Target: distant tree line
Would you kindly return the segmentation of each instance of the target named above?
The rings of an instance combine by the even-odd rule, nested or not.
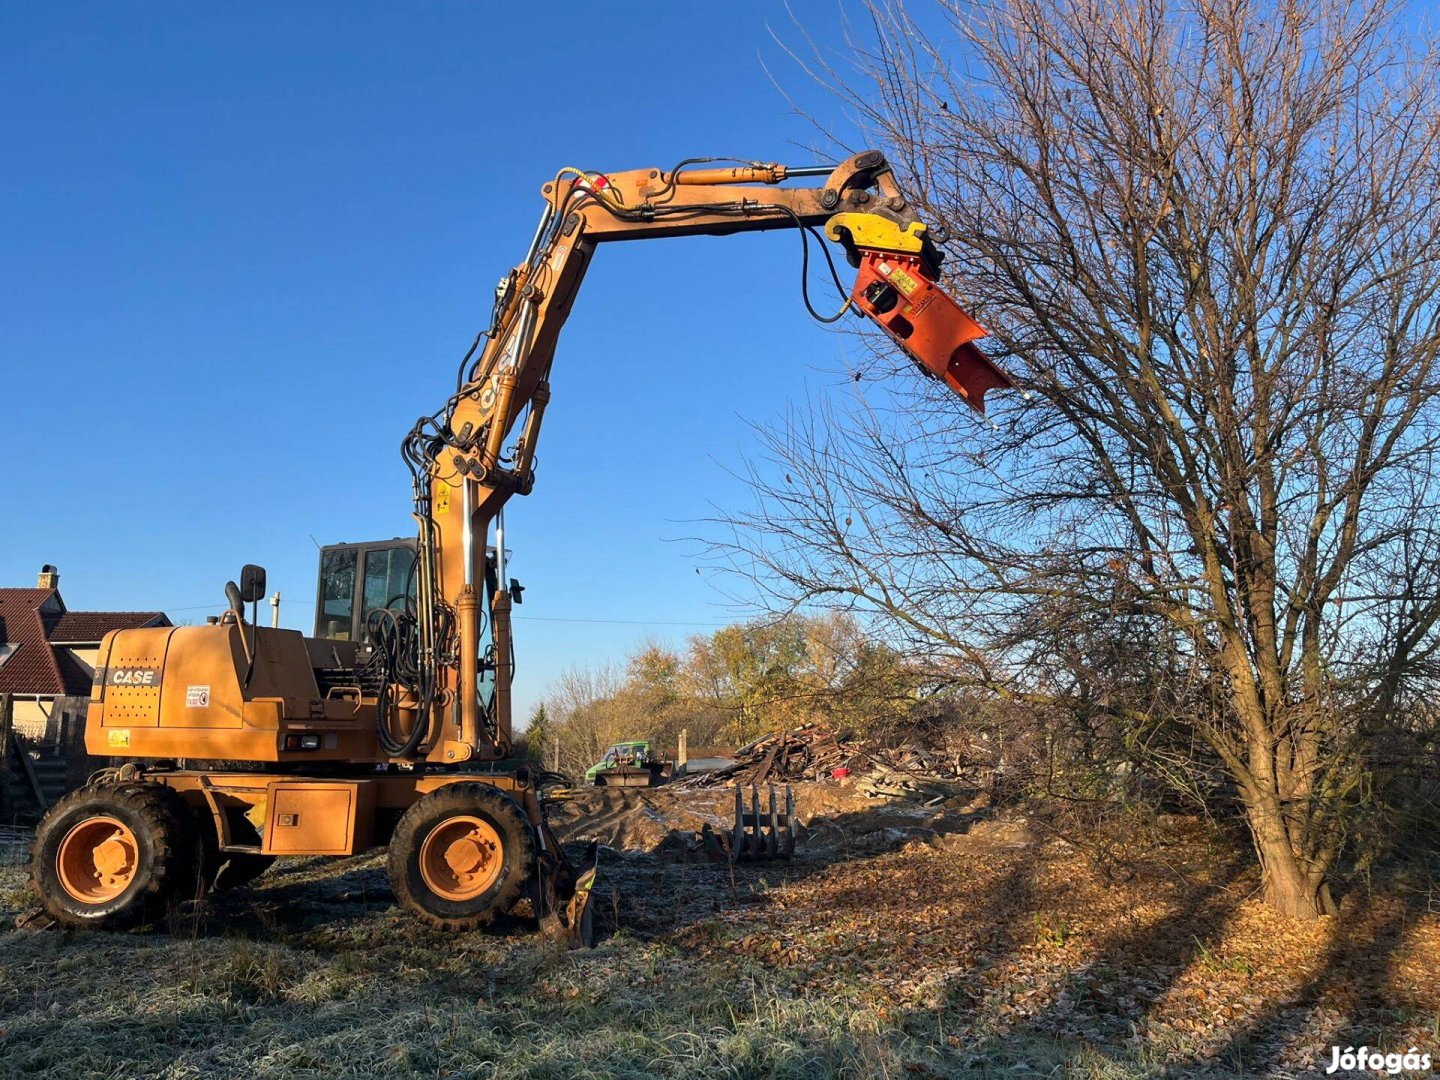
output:
[[[652,643],[640,646],[621,668],[571,668],[551,686],[527,728],[525,751],[548,766],[573,775],[581,774],[616,741],[656,737],[672,751],[682,728],[691,747],[721,746],[736,747],[778,729],[819,720],[859,732],[889,725],[910,714],[926,697],[926,679],[893,648],[873,638],[852,616],[834,612],[814,616],[794,615],[727,626],[709,635],[694,635],[681,650]]]

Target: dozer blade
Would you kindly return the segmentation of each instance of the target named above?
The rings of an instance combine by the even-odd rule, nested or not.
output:
[[[597,867],[593,865],[580,874],[577,880],[575,894],[566,905],[566,920],[568,927],[568,942],[571,948],[591,948],[594,944],[593,913],[591,906],[592,891],[597,872]]]
[[[607,781],[607,786],[626,788],[647,788],[653,786],[652,776],[647,772],[645,773],[626,774]]]
[[[562,942],[571,948],[589,948],[594,946],[594,934],[591,901],[598,868],[598,844],[592,842],[587,850],[583,868],[576,872],[567,861],[557,878],[564,880],[573,877],[573,889],[568,887],[557,888],[558,881],[547,882],[540,888],[541,902],[538,912],[542,931],[554,940]]]

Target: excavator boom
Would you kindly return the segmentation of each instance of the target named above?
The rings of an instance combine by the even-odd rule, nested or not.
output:
[[[430,760],[463,761],[475,756],[503,756],[510,739],[509,588],[502,567],[486,564],[486,539],[508,498],[533,490],[535,452],[550,394],[550,376],[557,340],[596,248],[611,242],[782,229],[823,230],[858,271],[845,308],[875,323],[929,375],[942,381],[971,406],[983,412],[986,391],[1012,385],[974,343],[987,333],[948,295],[938,281],[941,256],[933,235],[899,188],[883,154],[867,150],[830,169],[794,169],[781,164],[688,162],[670,170],[646,169],[606,174],[568,168],[542,187],[544,210],[527,257],[503,279],[483,346],[443,409],[419,422],[404,446],[415,480],[420,562],[416,669],[433,671],[430,694],[419,684],[410,688],[423,718],[450,689],[449,714],[412,728],[408,754],[424,746]],[[494,640],[496,693],[488,709],[478,701],[473,666],[486,574],[495,581],[488,604]],[[459,659],[449,680],[436,666],[451,652],[441,637],[453,625]],[[782,186],[792,179],[824,175],[819,187]]]

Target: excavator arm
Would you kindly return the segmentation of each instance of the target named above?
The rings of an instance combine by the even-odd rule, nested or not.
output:
[[[780,229],[824,229],[827,238],[840,244],[857,275],[845,307],[878,324],[923,369],[981,412],[986,392],[1012,383],[973,343],[986,333],[936,283],[941,257],[930,231],[900,191],[882,154],[871,151],[855,155],[832,170],[759,163],[717,164],[710,159],[685,162],[670,171],[651,169],[605,174],[567,168],[541,190],[546,205],[527,257],[500,282],[492,323],[462,365],[455,392],[438,413],[421,419],[404,442],[403,454],[412,471],[419,532],[416,599],[407,657],[391,656],[378,709],[382,745],[394,756],[449,763],[506,756],[510,742],[510,591],[504,569],[503,505],[513,494],[528,494],[533,488],[535,453],[550,392],[550,372],[558,339],[596,247],[606,242]],[[480,632],[486,613],[491,621],[495,695],[487,707],[478,693]],[[822,176],[823,187],[782,187],[789,180]],[[492,520],[496,523],[495,558],[485,554]]]
[[[529,489],[535,434],[526,429],[516,444],[517,456],[507,470],[500,450],[523,409],[533,406],[538,389],[543,410],[555,345],[596,246],[606,242],[824,226],[830,239],[841,243],[858,273],[852,296],[853,309],[879,323],[924,370],[947,381],[955,392],[983,412],[984,392],[1010,383],[971,342],[986,333],[935,285],[940,258],[926,227],[907,203],[881,153],[859,153],[829,172],[822,188],[787,188],[776,186],[797,175],[812,175],[820,170],[794,170],[778,164],[662,171],[652,169],[605,175],[568,170],[542,189],[547,205],[529,257],[502,283],[500,315],[470,382],[455,397],[448,421],[453,463],[496,493]]]

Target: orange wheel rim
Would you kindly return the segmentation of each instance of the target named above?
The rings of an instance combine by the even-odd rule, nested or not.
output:
[[[482,895],[500,877],[504,856],[503,844],[498,832],[490,823],[474,816],[456,816],[445,820],[430,832],[421,846],[419,862],[422,877],[428,887],[439,896],[449,901],[464,902]]]
[[[94,905],[107,902],[122,894],[135,878],[138,868],[138,843],[130,828],[114,817],[100,816],[86,819],[70,829],[61,842],[55,864],[61,885],[72,898],[82,903]]]

